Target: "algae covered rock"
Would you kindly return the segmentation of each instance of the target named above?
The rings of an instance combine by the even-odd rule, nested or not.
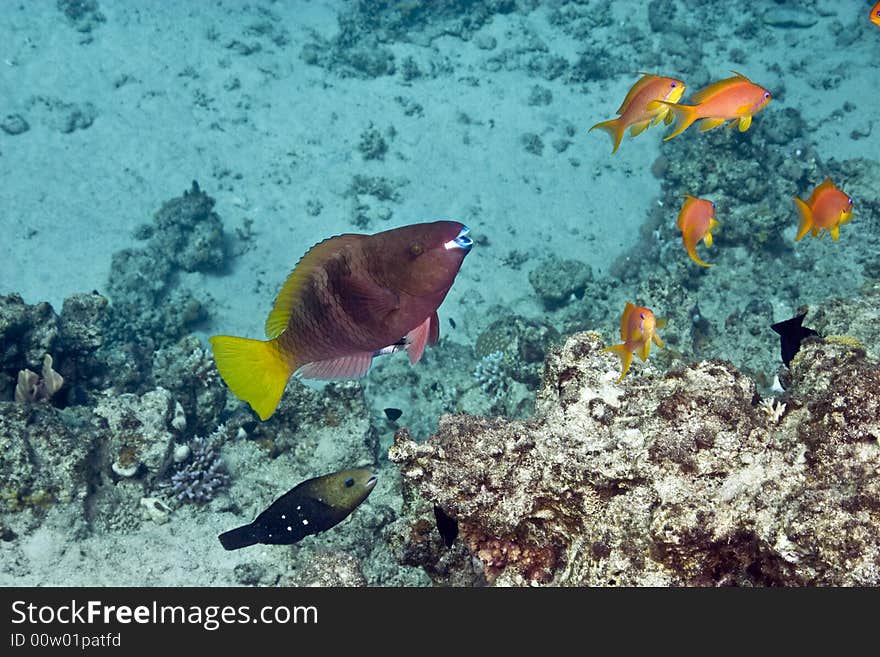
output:
[[[472,561],[478,563],[487,582],[498,584],[611,585],[877,585],[880,581],[880,403],[865,403],[866,390],[879,384],[880,367],[851,345],[819,340],[805,344],[793,365],[793,384],[786,399],[761,402],[753,381],[723,361],[705,361],[656,377],[650,368],[617,384],[616,366],[595,333],[577,334],[549,355],[534,418],[526,423],[461,415],[442,417],[438,433],[420,445],[399,431],[388,457],[400,465],[410,521],[408,530],[397,528],[397,553],[413,564],[422,558],[426,572],[439,582],[474,580]],[[434,504],[458,522],[460,533],[446,564],[423,511]]]

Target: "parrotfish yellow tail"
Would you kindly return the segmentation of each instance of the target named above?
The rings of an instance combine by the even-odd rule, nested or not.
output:
[[[598,128],[606,131],[611,136],[613,143],[613,147],[612,154],[616,153],[621,143],[627,127],[620,118],[598,123],[591,127],[588,132]]]
[[[810,230],[813,226],[814,221],[812,210],[809,205],[798,197],[792,197],[798,209],[800,216],[800,222],[797,234],[795,240],[800,241]]]
[[[683,132],[695,122],[699,118],[697,115],[697,107],[663,101],[656,101],[669,107],[674,114],[677,121],[676,127],[672,133],[663,138],[667,141],[677,136]]]
[[[265,341],[229,336],[214,336],[210,338],[217,367],[223,379],[235,395],[248,402],[262,420],[268,419],[274,412],[285,389],[286,384],[294,369],[289,358],[282,350],[276,338]]]
[[[613,352],[617,354],[621,360],[622,368],[622,372],[616,382],[621,382],[627,373],[632,361],[633,352],[626,349],[626,345],[624,343],[606,348],[602,351],[609,352]]]

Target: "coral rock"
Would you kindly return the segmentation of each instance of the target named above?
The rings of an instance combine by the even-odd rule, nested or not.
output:
[[[617,384],[615,365],[595,333],[576,334],[548,357],[534,418],[526,423],[461,415],[442,417],[437,434],[419,445],[399,430],[388,457],[400,465],[409,514],[412,548],[398,547],[412,565],[421,554],[426,572],[439,582],[455,579],[448,571],[439,575],[437,554],[418,547],[426,500],[459,521],[461,539],[451,550],[466,548],[471,558],[480,562],[488,582],[497,584],[612,585],[880,585],[880,401],[869,401],[880,384],[880,367],[849,341],[815,341],[804,346],[793,364],[793,383],[783,411],[774,419],[762,410],[754,382],[724,361],[704,361],[659,377],[646,370]],[[473,570],[466,559],[457,559],[456,568]]]

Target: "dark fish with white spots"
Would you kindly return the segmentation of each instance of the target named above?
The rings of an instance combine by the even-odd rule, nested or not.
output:
[[[307,536],[325,531],[337,525],[350,515],[369,495],[378,479],[370,470],[361,468],[340,471],[304,481],[277,499],[251,523],[220,534],[218,538],[226,550],[234,550],[257,544],[293,544]]]

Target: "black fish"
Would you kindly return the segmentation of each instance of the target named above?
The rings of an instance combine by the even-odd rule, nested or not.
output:
[[[451,547],[458,536],[459,530],[457,521],[446,514],[440,506],[434,505],[434,512],[438,531],[443,539],[446,546]]]
[[[304,481],[277,499],[251,523],[220,534],[218,538],[226,550],[233,550],[256,544],[294,544],[306,536],[328,530],[341,522],[365,500],[375,485],[377,478],[369,469],[349,469]]]
[[[452,329],[455,329],[456,327],[456,323],[452,317],[449,317],[448,320],[450,325]]]
[[[781,356],[785,365],[788,366],[797,353],[803,340],[812,336],[819,336],[815,330],[801,326],[807,312],[804,312],[792,318],[772,325],[770,328],[780,335],[781,351]]]
[[[395,408],[385,408],[384,413],[387,419],[392,422],[396,422],[400,418],[402,414],[402,410]]]

